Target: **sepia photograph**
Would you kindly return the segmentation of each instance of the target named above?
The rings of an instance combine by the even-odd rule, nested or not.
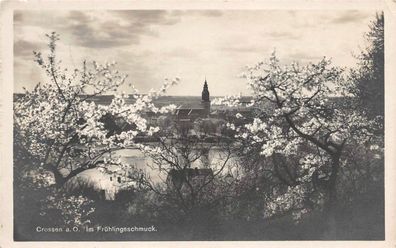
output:
[[[15,9],[12,14],[13,66],[12,122],[13,166],[13,241],[381,241],[385,241],[385,188],[384,184],[385,116],[384,86],[385,22],[388,17],[382,9],[183,9],[174,7],[162,9]]]

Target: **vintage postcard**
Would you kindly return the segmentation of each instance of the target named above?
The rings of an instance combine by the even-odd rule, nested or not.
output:
[[[167,1],[159,2],[31,1],[4,1],[1,6],[2,42],[1,159],[1,247],[19,247],[120,246],[137,245],[145,246],[202,245],[249,246],[294,246],[304,245],[348,247],[395,247],[395,151],[391,138],[396,134],[391,122],[395,104],[394,37],[396,1],[349,1],[330,5],[323,1],[255,2],[211,2]]]

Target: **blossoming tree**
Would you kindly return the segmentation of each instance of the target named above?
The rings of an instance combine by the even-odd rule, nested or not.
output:
[[[105,167],[106,165],[102,159],[103,155],[117,149],[123,148],[133,145],[136,135],[141,134],[151,135],[158,131],[158,127],[150,126],[144,116],[147,111],[160,112],[166,112],[172,110],[172,105],[157,109],[152,102],[154,98],[165,92],[168,87],[176,82],[167,80],[158,92],[153,91],[145,95],[133,92],[134,103],[130,104],[126,103],[127,94],[116,95],[108,106],[96,104],[92,99],[96,96],[111,92],[116,89],[125,82],[126,76],[113,69],[114,63],[108,63],[104,65],[100,65],[95,62],[90,66],[84,61],[82,69],[76,69],[70,72],[67,68],[62,68],[60,63],[57,59],[55,51],[58,36],[55,32],[48,36],[50,52],[47,58],[43,57],[41,53],[35,52],[35,62],[44,69],[49,79],[47,83],[39,84],[31,91],[26,91],[22,97],[16,100],[14,107],[15,111],[15,126],[21,145],[34,159],[38,167],[51,171],[55,177],[56,184],[60,186],[69,179],[85,170],[99,166]],[[129,130],[121,130],[117,132],[110,132],[109,128],[105,128],[104,116],[110,116],[114,118],[121,118],[130,125]],[[67,169],[68,173],[62,176],[61,169]]]
[[[268,200],[264,215],[270,216],[276,213],[295,210],[297,216],[307,212],[315,205],[324,206],[327,212],[332,212],[337,201],[337,181],[341,167],[347,166],[344,151],[348,145],[363,144],[367,143],[372,137],[371,128],[379,124],[374,120],[369,120],[354,109],[353,83],[346,80],[342,69],[332,66],[330,60],[323,58],[319,63],[310,63],[304,66],[294,63],[287,65],[282,65],[273,53],[268,61],[260,62],[253,67],[249,67],[245,75],[254,97],[249,106],[254,107],[255,117],[247,124],[239,126],[231,122],[228,126],[236,132],[236,136],[244,145],[244,150],[251,150],[257,147],[261,156],[272,160],[274,173],[288,189],[284,191],[279,191]],[[214,103],[233,105],[241,104],[238,97],[230,97],[218,100]],[[244,118],[240,113],[236,118]]]
[[[106,106],[97,104],[93,101],[96,96],[113,92],[126,81],[126,76],[114,69],[114,63],[108,63],[101,65],[95,62],[89,64],[84,61],[81,69],[70,70],[61,66],[61,62],[56,56],[56,43],[59,39],[57,34],[53,32],[47,36],[49,40],[49,54],[45,57],[39,52],[35,52],[35,61],[45,72],[48,78],[47,82],[37,84],[33,90],[25,90],[24,94],[16,98],[14,105],[14,140],[16,161],[21,154],[25,158],[23,166],[33,172],[33,181],[47,187],[55,185],[59,189],[69,180],[85,170],[101,167],[105,172],[110,169],[117,171],[127,170],[128,165],[104,157],[115,150],[133,146],[137,135],[144,135],[149,136],[158,131],[158,127],[150,125],[144,116],[148,111],[165,113],[172,110],[175,106],[166,106],[159,109],[153,104],[152,100],[165,92],[172,84],[176,83],[179,79],[165,81],[161,88],[157,91],[152,90],[147,94],[140,94],[133,89],[132,96],[134,100],[129,105],[126,101],[129,96],[125,94],[115,95],[110,104]],[[119,118],[129,125],[127,129],[115,128],[114,120]],[[73,206],[80,206],[86,202],[78,198]],[[47,207],[60,205],[59,202],[47,203]],[[63,202],[68,201],[63,197],[48,197],[54,200],[61,198]],[[22,166],[20,162],[15,166]]]

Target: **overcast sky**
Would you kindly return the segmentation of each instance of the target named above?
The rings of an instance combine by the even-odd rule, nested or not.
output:
[[[246,65],[251,65],[268,57],[275,48],[282,62],[288,63],[293,60],[302,62],[317,61],[324,56],[332,58],[335,65],[351,67],[356,64],[353,53],[357,54],[360,47],[364,47],[363,34],[368,31],[368,25],[375,15],[375,11],[296,11],[276,10],[178,11],[139,10],[141,11],[15,11],[14,16],[14,63],[15,91],[20,93],[23,86],[29,89],[38,82],[46,81],[39,68],[33,62],[33,50],[41,51],[47,48],[45,34],[54,31],[60,34],[58,54],[65,66],[80,67],[82,59],[95,60],[99,62],[116,61],[119,70],[129,75],[128,80],[123,90],[128,91],[127,84],[132,83],[143,93],[152,88],[158,88],[165,78],[181,77],[181,83],[170,90],[169,95],[200,95],[205,75],[208,82],[211,95],[249,94],[245,80],[238,77]]]

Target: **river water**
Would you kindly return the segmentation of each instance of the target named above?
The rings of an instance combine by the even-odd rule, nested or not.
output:
[[[137,169],[146,173],[150,176],[152,183],[165,183],[167,175],[166,171],[158,165],[154,163],[152,159],[137,149],[124,149],[116,151],[112,154],[112,158],[115,159],[119,158],[123,162],[131,165]],[[114,199],[115,193],[123,186],[125,182],[122,175],[127,175],[128,171],[122,171],[114,174],[104,173],[97,169],[90,169],[79,174],[77,179],[88,181],[94,186],[97,191],[105,190],[106,199]],[[203,157],[195,161],[191,164],[191,168],[210,168],[214,170],[214,174],[223,164],[226,156],[219,148],[212,148],[209,152],[207,157]],[[230,158],[227,163],[223,173],[228,173],[228,172],[232,165],[236,163],[235,158]],[[162,164],[163,167],[168,168],[166,164]]]

